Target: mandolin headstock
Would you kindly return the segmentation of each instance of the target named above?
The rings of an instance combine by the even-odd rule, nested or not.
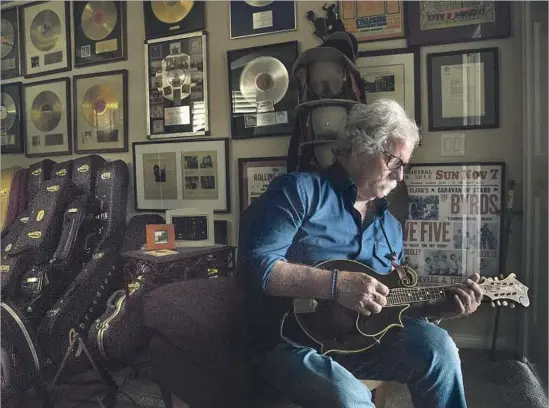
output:
[[[481,282],[479,284],[483,289],[485,297],[491,300],[493,306],[505,306],[509,305],[513,308],[516,303],[524,307],[529,307],[530,301],[527,293],[529,288],[517,280],[515,274],[511,273],[505,279],[491,278],[481,278]]]

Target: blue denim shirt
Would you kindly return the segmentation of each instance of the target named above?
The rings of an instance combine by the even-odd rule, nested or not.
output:
[[[401,262],[403,254],[403,236],[400,222],[387,210],[388,202],[384,199],[375,200],[375,214],[363,225],[359,212],[353,207],[357,196],[357,188],[343,167],[337,163],[321,173],[305,173],[295,172],[281,175],[274,179],[265,193],[252,203],[242,215],[240,221],[238,252],[238,280],[244,283],[250,297],[250,307],[255,311],[254,324],[259,331],[261,326],[272,324],[278,329],[277,322],[268,321],[289,309],[290,302],[263,295],[274,264],[280,260],[313,266],[319,262],[337,259],[352,259],[367,265],[381,274],[389,273],[391,269],[390,257],[393,252],[397,261]],[[278,303],[277,311],[269,307],[269,303]]]

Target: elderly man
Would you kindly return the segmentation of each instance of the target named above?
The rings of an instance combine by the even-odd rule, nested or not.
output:
[[[405,319],[405,327],[387,334],[380,344],[362,353],[331,357],[325,356],[310,348],[284,341],[280,333],[280,317],[292,307],[291,298],[310,298],[331,300],[365,315],[377,314],[386,305],[389,288],[371,276],[363,273],[325,270],[313,267],[318,262],[335,259],[352,259],[367,265],[381,274],[390,273],[394,262],[401,262],[403,254],[402,228],[399,223],[387,209],[388,204],[384,197],[403,179],[403,168],[409,161],[419,139],[417,126],[395,101],[379,100],[367,105],[357,105],[350,111],[346,127],[340,133],[334,149],[335,163],[325,171],[314,173],[295,172],[282,175],[273,180],[266,192],[247,209],[240,222],[238,262],[238,278],[249,294],[249,311],[253,364],[267,382],[305,408],[373,408],[370,391],[358,379],[392,380],[407,384],[416,408],[466,407],[458,350],[446,331],[427,320],[463,316],[474,312],[480,303],[482,295],[476,274],[462,284],[455,285],[452,298],[412,309]]]

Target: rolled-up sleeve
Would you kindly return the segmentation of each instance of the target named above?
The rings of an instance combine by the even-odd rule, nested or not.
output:
[[[280,260],[286,260],[286,254],[307,213],[308,202],[303,174],[290,173],[281,175],[272,180],[267,190],[254,202],[246,210],[241,216],[240,221],[237,263],[238,277],[244,280],[256,290],[265,291],[270,273],[275,263]]]

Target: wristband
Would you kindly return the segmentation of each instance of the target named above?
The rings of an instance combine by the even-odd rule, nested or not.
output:
[[[339,271],[338,269],[334,269],[332,272],[332,278],[331,295],[330,299],[333,301],[337,300],[336,299],[337,291],[337,280]]]

